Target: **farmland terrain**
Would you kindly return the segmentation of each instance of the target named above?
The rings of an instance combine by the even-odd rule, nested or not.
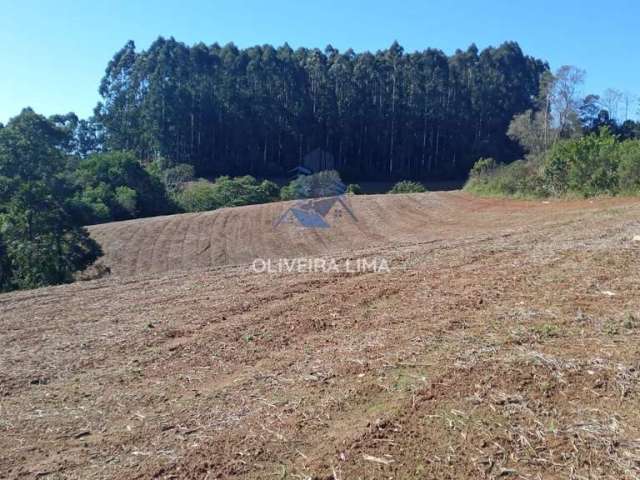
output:
[[[0,478],[172,478],[315,479],[640,478],[640,241],[640,202],[629,198],[545,202],[483,199],[459,192],[435,192],[423,194],[350,197],[352,215],[333,215],[330,229],[312,230],[273,223],[291,204],[279,203],[99,225],[89,230],[102,245],[111,275],[97,280],[0,295]],[[254,273],[252,260],[314,256],[336,259],[386,258],[390,273]]]

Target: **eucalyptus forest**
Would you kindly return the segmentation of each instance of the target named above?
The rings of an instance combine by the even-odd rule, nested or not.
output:
[[[424,192],[421,182],[437,180],[467,181],[466,189],[477,194],[544,197],[561,195],[636,194],[640,189],[640,125],[629,118],[629,101],[612,91],[602,97],[580,93],[585,71],[566,65],[553,72],[545,61],[526,55],[515,41],[480,50],[474,45],[449,55],[434,48],[408,53],[397,43],[377,52],[280,46],[189,45],[160,37],[145,50],[138,51],[133,41],[127,42],[108,63],[98,89],[100,99],[91,117],[82,119],[71,113],[42,116],[28,107],[0,127],[0,291],[69,282],[103,253],[90,237],[86,225],[144,217],[294,199],[317,179],[293,176],[309,151],[331,155],[333,171],[326,178],[345,180],[348,194],[365,193],[358,181],[398,182],[389,193]]]
[[[534,108],[542,77],[550,69],[544,61],[525,55],[515,41],[479,51],[475,44],[450,56],[435,48],[407,54],[398,43],[376,53],[302,48],[295,50],[286,45],[277,48],[267,45],[241,49],[231,44],[225,46],[197,44],[191,47],[172,39],[159,38],[146,50],[137,52],[133,42],[128,43],[111,59],[100,87],[101,102],[96,109],[96,120],[105,130],[107,148],[131,150],[140,158],[163,157],[193,166],[198,175],[245,174],[272,176],[286,174],[308,152],[318,147],[334,155],[341,174],[358,179],[427,178],[464,177],[478,157],[492,157],[501,162],[516,159],[523,153],[519,145],[505,135],[513,115]]]

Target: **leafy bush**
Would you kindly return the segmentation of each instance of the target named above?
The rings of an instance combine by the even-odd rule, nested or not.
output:
[[[616,194],[618,189],[617,164],[618,149],[620,145],[608,129],[601,129],[598,134],[589,135],[556,143],[547,154],[544,165],[544,179],[545,185],[550,192],[556,195],[570,192],[588,196],[600,194]]]
[[[554,144],[548,152],[506,165],[497,165],[490,159],[480,159],[473,168],[465,189],[479,194],[535,197],[548,196],[579,195],[587,197],[598,195],[633,194],[640,193],[640,141],[636,140],[619,141],[608,129],[604,128],[597,133],[578,138],[560,141]]]
[[[253,176],[247,176],[232,178],[225,176],[217,178],[214,184],[215,192],[222,207],[229,207],[265,203],[272,201],[277,197],[277,186],[272,182],[268,181],[258,182]]]
[[[474,168],[464,188],[467,191],[483,195],[530,197],[536,197],[545,196],[541,178],[537,167],[533,161],[520,160],[507,165],[491,164],[484,159],[476,163],[479,168]]]
[[[280,189],[277,184],[271,181],[267,180],[263,180],[260,184],[259,189],[262,195],[265,202],[270,202],[279,200],[280,193]]]
[[[630,140],[620,143],[618,155],[618,169],[617,173],[618,179],[618,187],[620,192],[626,194],[636,194],[640,193],[640,141],[635,141]]]
[[[94,154],[81,162],[73,174],[74,182],[78,191],[71,202],[77,210],[84,212],[83,224],[167,214],[175,211],[161,181],[144,169],[138,160],[131,153],[114,151],[116,152]]]
[[[280,196],[281,200],[293,200],[299,198],[297,193],[299,189],[298,188],[295,180],[280,188]]]
[[[127,216],[135,217],[137,213],[138,196],[136,191],[126,186],[120,186],[115,188],[114,201],[120,211],[125,212]]]
[[[162,172],[161,177],[167,189],[173,191],[186,183],[193,181],[195,176],[195,171],[193,166],[186,164],[178,164],[169,168],[168,168]]]
[[[355,195],[359,195],[363,194],[363,190],[359,184],[349,184],[346,189],[346,193],[349,194]]]
[[[222,206],[217,197],[213,183],[203,180],[196,182],[191,183],[184,187],[184,189],[177,193],[175,199],[180,209],[186,212],[196,212],[214,210]]]
[[[425,187],[421,184],[417,182],[405,180],[406,181],[401,181],[395,184],[392,188],[388,193],[393,194],[415,193],[419,193],[426,192]]]
[[[78,192],[74,197],[66,202],[72,211],[76,212],[75,216],[84,224],[107,222],[113,219],[110,206],[107,204],[112,195],[108,186],[104,182],[94,186],[87,186]]]
[[[280,190],[280,196],[282,200],[329,197],[344,194],[348,188],[342,182],[340,176],[337,171],[331,170],[322,171],[312,175],[301,175]]]
[[[470,172],[470,177],[480,177],[493,172],[497,168],[497,164],[493,158],[481,158],[474,164]]]
[[[254,177],[248,176],[232,178],[224,176],[218,178],[213,182],[202,180],[188,184],[175,195],[176,202],[181,209],[187,212],[193,212],[213,210],[217,208],[239,206],[253,204],[266,203],[277,199],[278,193],[278,188],[276,184],[266,180],[259,183]]]
[[[95,261],[102,253],[98,244],[90,238],[86,229],[75,225],[72,218],[57,202],[49,189],[43,182],[29,181],[21,184],[10,200],[0,210],[0,249],[3,258],[0,262],[0,291],[33,288],[73,281],[73,272],[84,269]]]

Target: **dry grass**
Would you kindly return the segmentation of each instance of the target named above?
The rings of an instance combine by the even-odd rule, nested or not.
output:
[[[190,233],[161,233],[148,263],[141,253],[157,227],[146,232],[144,224],[179,223],[190,217],[158,219],[102,227],[113,275],[89,282],[0,296],[0,449],[0,478],[274,478],[301,479],[404,478],[634,479],[640,477],[639,350],[640,279],[638,273],[640,247],[630,240],[637,233],[640,208],[628,199],[546,204],[473,199],[461,193],[393,197],[397,204],[374,196],[371,206],[354,206],[360,224],[340,226],[329,235],[355,235],[353,251],[338,241],[336,251],[320,236],[302,244],[297,233],[279,233],[278,240],[259,248],[273,256],[284,250],[305,255],[319,251],[342,258],[363,254],[389,257],[391,274],[253,274],[246,265],[206,268],[243,258],[260,239],[243,237],[247,225],[271,214],[256,207],[228,212],[224,227],[190,225]],[[235,239],[200,266],[181,239],[198,237]],[[131,270],[145,275],[127,276],[125,262],[136,257]],[[399,228],[383,234],[386,222]],[[132,233],[137,231],[127,243],[114,243]]]

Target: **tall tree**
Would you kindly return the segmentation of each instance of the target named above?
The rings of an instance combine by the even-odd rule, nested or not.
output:
[[[131,41],[109,63],[100,90],[103,99],[96,110],[98,120],[104,125],[104,142],[107,147],[130,150],[148,161],[161,157],[194,166],[197,175],[231,174],[282,175],[300,163],[305,154],[317,148],[333,153],[337,166],[346,176],[383,179],[404,177],[425,178],[464,176],[477,157],[490,156],[506,162],[522,154],[519,145],[504,134],[513,115],[534,108],[541,78],[549,70],[545,62],[526,56],[515,42],[479,51],[474,45],[449,57],[437,50],[408,53],[396,42],[387,49],[373,53],[341,52],[329,45],[325,50],[301,48],[294,51],[287,45],[277,48],[267,45],[240,49],[232,44],[226,46],[197,44],[189,47],[172,39],[159,38],[145,51],[137,52]]]
[[[66,208],[65,199],[68,192],[63,170],[66,163],[63,151],[69,144],[71,133],[65,126],[66,119],[56,118],[52,121],[26,108],[0,131],[0,291],[18,288],[30,288],[70,281],[74,272],[85,268],[101,254],[99,246],[89,236],[88,232],[80,226]]]
[[[580,88],[584,81],[586,75],[584,71],[574,66],[562,66],[556,73],[553,87],[552,100],[552,107],[558,127],[560,136],[565,138],[573,136],[580,132],[579,112],[580,102]]]

